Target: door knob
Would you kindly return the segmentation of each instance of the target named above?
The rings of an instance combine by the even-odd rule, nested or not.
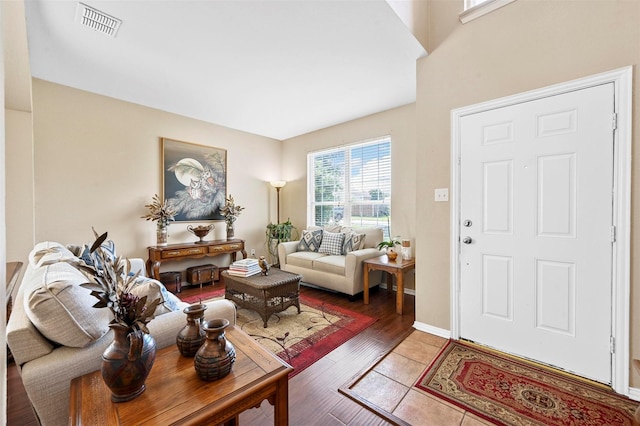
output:
[[[473,240],[472,239],[471,237],[467,236],[463,238],[462,241],[465,244],[471,244]]]

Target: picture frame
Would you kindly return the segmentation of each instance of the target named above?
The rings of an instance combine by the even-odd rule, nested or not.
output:
[[[177,212],[175,221],[221,221],[225,218],[220,214],[220,209],[224,206],[227,192],[227,151],[224,149],[166,138],[161,138],[162,150],[162,157],[161,161],[163,186],[163,198],[174,207]]]

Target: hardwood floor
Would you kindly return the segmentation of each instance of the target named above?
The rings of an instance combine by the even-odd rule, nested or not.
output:
[[[290,425],[365,425],[369,426],[388,425],[389,423],[338,392],[338,388],[369,366],[394,346],[397,341],[411,329],[415,319],[415,305],[413,296],[405,294],[404,315],[400,316],[395,313],[395,293],[376,288],[372,289],[369,305],[363,305],[362,296],[351,302],[347,296],[309,287],[303,286],[301,292],[316,299],[340,306],[374,317],[378,319],[372,326],[339,347],[292,379],[289,385],[289,405]],[[8,425],[37,425],[15,366],[11,364],[8,368],[8,388],[7,415]],[[248,410],[240,416],[240,424],[255,426],[273,425],[273,407],[265,401],[259,408]],[[199,287],[184,287],[181,296],[196,295],[201,291]],[[202,291],[211,290],[206,285]]]

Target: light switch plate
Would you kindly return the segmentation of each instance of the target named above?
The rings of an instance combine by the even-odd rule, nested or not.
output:
[[[440,189],[435,189],[435,195],[434,200],[437,202],[446,202],[450,199],[449,198],[448,188],[438,188]]]

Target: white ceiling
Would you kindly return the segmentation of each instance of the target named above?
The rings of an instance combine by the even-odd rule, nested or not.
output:
[[[416,93],[416,60],[427,53],[385,0],[216,0],[200,1],[174,0],[84,1],[90,6],[122,20],[117,36],[112,38],[87,28],[75,21],[77,1],[26,0],[25,5],[31,73],[33,77],[280,140],[414,102]]]

